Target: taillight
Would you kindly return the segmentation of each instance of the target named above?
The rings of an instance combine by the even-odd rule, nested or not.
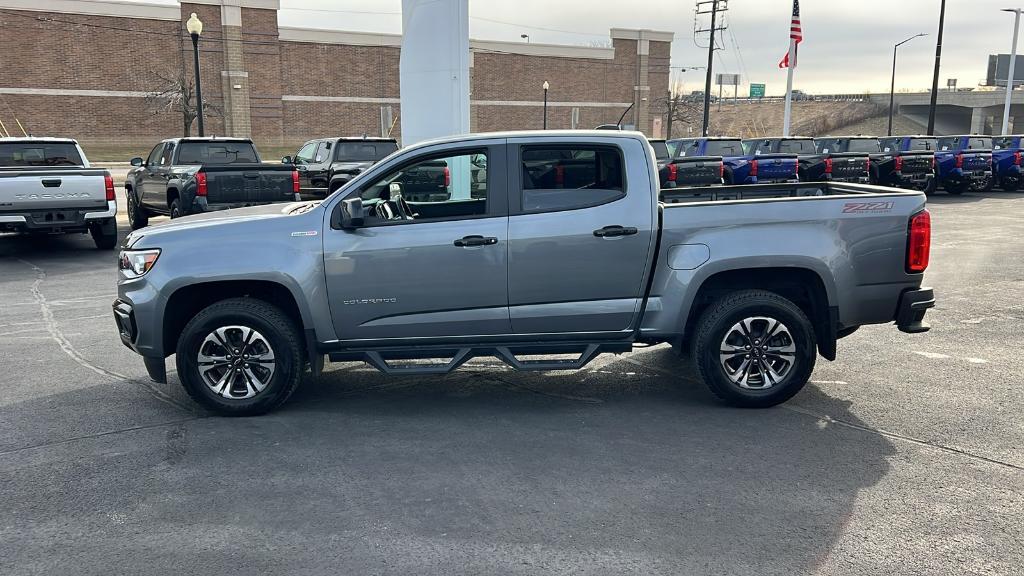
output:
[[[106,174],[104,177],[105,191],[106,201],[115,201],[115,192],[113,180],[111,174]]]
[[[1018,151],[1014,153],[1014,165],[1020,166],[1022,163],[1022,152]]]
[[[451,175],[450,170],[446,165],[443,169],[444,182],[445,188],[450,187],[451,183]]]
[[[910,218],[908,229],[908,245],[906,261],[906,272],[911,273],[923,273],[929,264],[931,230],[930,215],[927,210],[923,210]]]
[[[204,197],[207,196],[207,177],[206,173],[202,172],[198,172],[196,175],[197,188],[196,189],[196,195]]]
[[[871,161],[870,157],[867,157],[865,165],[865,169],[867,174],[870,175],[871,171]]]
[[[297,170],[293,170],[291,174],[292,178],[292,190],[294,194],[300,194],[300,183],[299,174]]]
[[[824,173],[827,174],[832,174],[833,170],[833,159],[829,158],[825,158],[825,166]]]
[[[667,180],[671,182],[676,182],[677,178],[677,174],[678,170],[676,164],[670,164],[667,166],[668,172]]]
[[[955,160],[955,167],[958,168],[963,168],[964,158],[963,154],[957,154]]]
[[[749,175],[755,178],[758,174],[758,161],[753,159],[750,163],[750,171]]]
[[[934,155],[934,153],[931,158],[931,167],[933,171],[936,167],[936,159]]]
[[[902,170],[903,166],[903,158],[900,156],[896,156],[894,159],[894,169],[898,172]]]
[[[720,162],[719,167],[719,179],[724,178],[725,173],[725,169],[724,162]]]

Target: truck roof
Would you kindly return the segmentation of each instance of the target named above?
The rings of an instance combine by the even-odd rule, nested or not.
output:
[[[165,139],[164,142],[171,141],[198,142],[241,142],[252,143],[251,138],[229,137],[219,137],[213,136],[207,137],[182,137]]]
[[[449,136],[425,141],[409,146],[405,150],[415,149],[430,145],[507,138],[567,139],[582,139],[591,138],[637,140],[646,143],[647,139],[643,133],[635,131],[587,130],[525,130],[523,131],[508,131],[475,133]]]
[[[54,137],[44,137],[28,136],[26,137],[0,137],[0,142],[53,142],[76,143],[76,140],[70,138]]]
[[[348,142],[397,142],[395,138],[367,136],[341,136],[339,137],[328,137],[316,139],[317,140],[325,140],[341,142],[345,141]]]

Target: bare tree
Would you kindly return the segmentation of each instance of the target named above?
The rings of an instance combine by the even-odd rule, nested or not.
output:
[[[146,107],[155,114],[179,112],[182,122],[182,135],[186,137],[191,135],[191,127],[197,116],[197,109],[195,99],[194,72],[190,66],[186,64],[184,42],[179,53],[178,62],[163,69],[150,71],[150,82],[153,87],[145,97]],[[220,107],[204,99],[203,106],[205,116],[222,117],[223,113]]]
[[[692,126],[702,123],[703,103],[688,96],[679,91],[674,91],[669,93],[663,98],[655,103],[664,110],[666,138],[670,140],[673,136],[674,125],[681,124]]]

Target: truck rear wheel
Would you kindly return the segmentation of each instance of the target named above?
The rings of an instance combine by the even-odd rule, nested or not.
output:
[[[177,370],[183,386],[188,394],[201,405],[223,415],[238,416],[258,415],[276,408],[288,399],[300,382],[303,365],[302,347],[298,331],[289,317],[277,307],[263,301],[251,298],[232,298],[211,305],[199,312],[185,327],[177,344],[176,355]]]
[[[169,213],[170,218],[174,219],[182,216],[181,205],[180,199],[174,198],[171,203],[169,208],[170,214]]]
[[[103,250],[109,250],[114,248],[117,244],[117,233],[116,224],[111,222],[100,223],[94,224],[89,228],[90,234],[95,244],[96,248]]]
[[[734,406],[759,408],[777,405],[791,398],[805,386],[815,366],[816,350],[813,327],[804,312],[791,301],[775,293],[762,290],[744,290],[725,295],[711,304],[700,317],[692,341],[692,359],[702,380],[717,397]]]

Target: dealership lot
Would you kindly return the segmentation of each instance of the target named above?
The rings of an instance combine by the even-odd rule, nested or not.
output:
[[[840,342],[837,362],[820,360],[810,386],[782,407],[758,411],[727,408],[716,402],[666,346],[602,358],[580,373],[513,373],[496,361],[479,360],[448,376],[394,378],[359,364],[332,365],[318,381],[308,380],[284,408],[261,418],[225,419],[204,414],[181,392],[173,371],[167,385],[151,384],[138,357],[119,343],[109,307],[114,297],[114,254],[95,250],[88,237],[0,238],[0,503],[0,574],[328,572],[361,574],[500,573],[916,574],[921,573],[1014,574],[1024,565],[1024,430],[1019,325],[1024,319],[1024,194],[992,193],[933,197],[934,245],[926,283],[935,287],[939,306],[927,316],[933,332],[911,337],[886,326],[866,327]]]

